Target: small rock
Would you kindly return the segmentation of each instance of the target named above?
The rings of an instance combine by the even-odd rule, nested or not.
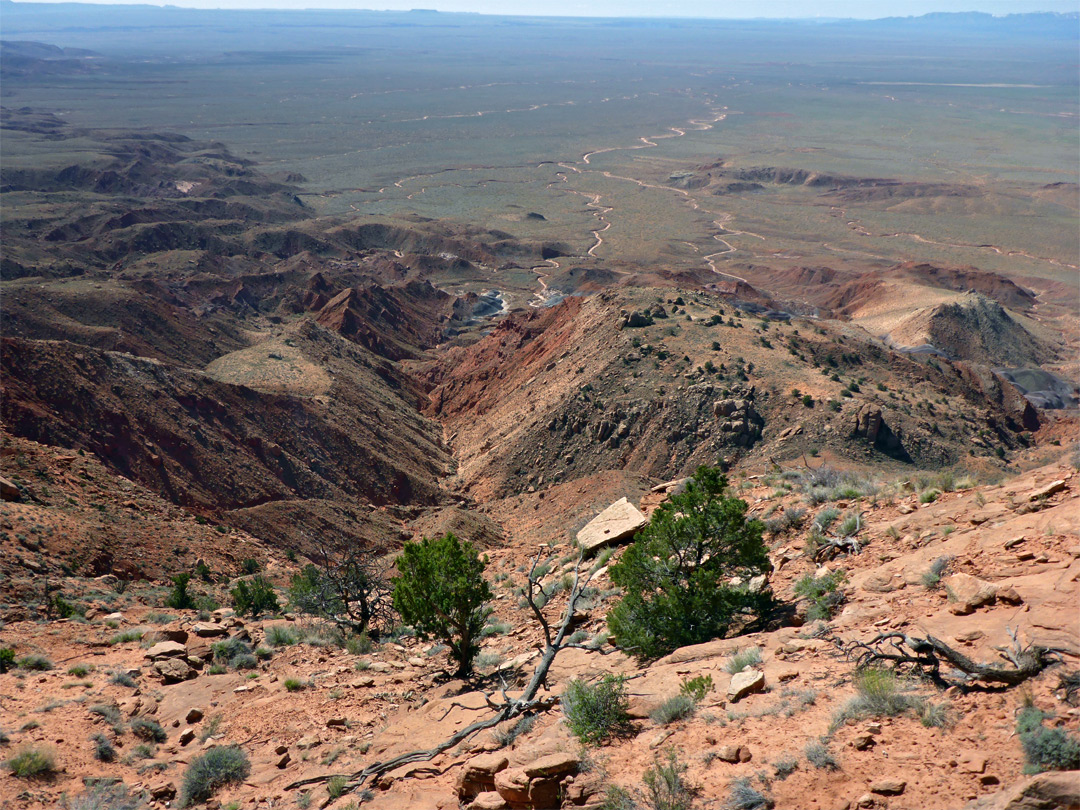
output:
[[[479,794],[475,797],[471,803],[467,805],[467,810],[503,810],[509,806],[500,794],[494,791],[487,791]]]
[[[881,795],[902,795],[906,788],[906,782],[898,779],[883,779],[873,783],[870,788],[871,792]]]
[[[303,737],[296,743],[296,747],[301,750],[307,750],[321,745],[321,740],[317,737],[313,735],[310,735]]]
[[[195,738],[195,731],[190,727],[186,727],[180,734],[178,740],[181,746],[185,746]]]
[[[855,749],[861,751],[866,750],[874,746],[876,742],[872,734],[860,734],[852,739],[851,744]]]
[[[959,769],[963,772],[977,774],[981,774],[985,772],[987,764],[987,756],[976,750],[968,750],[961,753],[958,762]]]
[[[347,723],[346,718],[331,718],[326,721],[326,727],[346,727]]]
[[[202,720],[204,716],[203,710],[194,706],[193,708],[189,709],[186,715],[185,719],[188,724],[193,724]]]
[[[1018,605],[1023,603],[1023,599],[1012,585],[999,588],[996,593],[997,599],[1010,605]]]
[[[728,697],[731,702],[736,702],[747,695],[765,690],[765,677],[763,672],[752,669],[748,669],[735,674],[731,680],[728,691]]]
[[[903,515],[907,515],[912,513],[915,511],[915,507],[909,504],[904,504],[898,505],[898,512]]]
[[[984,774],[979,778],[980,783],[985,786],[992,786],[1000,784],[1000,779],[996,775],[990,774]]]
[[[874,798],[869,792],[861,796],[856,802],[856,806],[865,808],[873,806],[875,802]]]
[[[153,799],[162,802],[170,801],[175,797],[177,792],[175,784],[170,781],[158,781],[150,784],[147,789]]]
[[[289,764],[291,760],[290,754],[287,751],[281,755],[279,759],[276,760],[275,765],[278,769],[282,769],[286,768]]]
[[[274,754],[279,755],[285,754],[288,750],[288,746],[280,744],[274,748]]]

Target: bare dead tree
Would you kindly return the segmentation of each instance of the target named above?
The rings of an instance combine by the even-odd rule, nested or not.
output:
[[[377,780],[384,774],[407,764],[430,760],[479,732],[520,716],[547,710],[557,703],[552,697],[536,697],[557,654],[563,649],[576,648],[605,653],[585,645],[568,642],[568,635],[576,620],[577,604],[592,577],[595,569],[582,572],[583,557],[579,556],[574,568],[572,583],[566,605],[557,625],[550,622],[544,612],[544,606],[554,592],[554,582],[545,588],[542,575],[538,571],[540,556],[538,552],[528,573],[525,597],[544,634],[545,646],[539,661],[525,689],[518,698],[510,698],[503,683],[500,700],[486,694],[488,706],[495,712],[492,716],[478,721],[455,733],[432,748],[408,752],[384,761],[372,763],[360,770],[350,774],[330,774],[297,781],[285,786],[288,791],[328,781],[336,775],[346,778],[345,792],[354,792],[370,780]]]
[[[815,522],[813,529],[816,529],[815,544],[811,555],[815,562],[821,563],[832,560],[841,555],[858,554],[866,544],[859,542],[858,533],[862,528],[862,511],[856,515],[856,522],[854,531],[847,535],[828,534],[819,522]]]
[[[996,686],[1015,686],[1038,674],[1048,667],[1061,662],[1060,651],[1033,644],[1022,645],[1018,640],[1016,631],[1009,628],[1010,645],[995,648],[1008,665],[976,662],[930,634],[924,638],[913,637],[897,632],[882,634],[869,641],[844,641],[834,637],[830,639],[846,657],[855,660],[858,669],[887,664],[899,670],[924,677],[942,687],[956,686],[965,689]],[[949,664],[960,676],[942,673],[942,664]]]
[[[291,592],[291,598],[296,608],[302,612],[328,620],[345,630],[361,634],[373,626],[388,626],[393,616],[392,595],[392,583],[389,576],[389,566],[375,549],[343,544],[335,547],[323,540],[314,541],[316,565],[307,566],[295,579]]]

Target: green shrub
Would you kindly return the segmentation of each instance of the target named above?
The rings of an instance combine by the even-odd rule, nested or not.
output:
[[[252,575],[257,574],[260,570],[260,564],[256,559],[250,558],[245,558],[241,564],[241,575]]]
[[[336,799],[344,795],[347,785],[347,779],[343,776],[338,775],[330,778],[327,783],[327,791],[330,799]]]
[[[259,574],[248,581],[241,580],[230,592],[235,608],[239,614],[257,617],[265,613],[276,613],[281,609],[275,592],[271,583]]]
[[[679,694],[664,701],[650,713],[650,719],[658,725],[665,725],[692,716],[696,707],[694,699],[684,694]]]
[[[150,742],[161,743],[166,741],[167,735],[163,728],[155,721],[144,718],[136,717],[130,721],[130,728],[132,732],[136,737]]]
[[[183,777],[181,807],[203,802],[210,798],[221,788],[229,784],[241,783],[250,774],[250,764],[247,756],[237,745],[228,747],[215,747],[192,759]]]
[[[298,636],[292,628],[285,625],[273,625],[265,629],[265,634],[267,643],[275,647],[294,646],[298,641]]]
[[[1042,723],[1046,718],[1045,714],[1034,706],[1028,706],[1020,711],[1017,722],[1017,731],[1026,760],[1025,773],[1037,773],[1049,770],[1080,770],[1080,740],[1058,727],[1048,728]]]
[[[618,646],[643,660],[658,657],[680,647],[724,636],[736,621],[742,626],[771,612],[773,598],[768,591],[752,592],[745,586],[728,584],[734,576],[745,582],[768,571],[769,564],[761,520],[746,520],[747,503],[725,495],[728,480],[717,470],[701,466],[682,493],[673,495],[653,513],[650,523],[638,533],[634,542],[609,570],[612,581],[623,589],[624,596],[608,615],[607,622]]]
[[[53,669],[53,663],[46,656],[38,654],[33,654],[24,657],[18,660],[18,668],[31,671],[47,671]]]
[[[714,687],[714,683],[711,675],[702,675],[683,681],[680,687],[680,694],[688,696],[696,703],[703,701],[709,692],[713,691]]]
[[[50,604],[50,611],[62,619],[70,618],[79,612],[75,606],[58,595],[52,598]]]
[[[16,667],[16,656],[15,651],[11,648],[0,648],[0,674],[6,673]]]
[[[6,765],[16,777],[28,779],[41,778],[47,778],[55,772],[55,758],[51,751],[38,747],[28,745],[19,749],[11,758],[7,760]]]
[[[91,672],[91,666],[84,663],[76,664],[68,668],[67,673],[75,677],[82,678]]]
[[[451,657],[458,663],[457,678],[471,675],[473,660],[479,651],[477,641],[486,619],[485,603],[492,598],[491,587],[482,575],[488,561],[481,558],[470,542],[459,541],[452,533],[440,539],[425,538],[415,543],[406,543],[397,565],[400,574],[394,584],[393,601],[404,622],[414,627],[422,640],[433,636],[448,645]]]
[[[736,652],[728,661],[724,667],[725,671],[733,675],[743,671],[743,670],[760,665],[762,661],[761,649],[757,647],[752,647],[745,650]]]
[[[302,691],[306,685],[304,681],[296,678],[286,678],[283,683],[285,689],[289,692],[293,692]]]
[[[561,704],[571,732],[584,744],[594,744],[610,736],[624,732],[629,727],[628,702],[624,677],[609,675],[604,676],[599,682],[592,684],[580,679],[570,680],[562,697]]]
[[[106,735],[102,733],[97,733],[91,738],[95,745],[95,758],[102,762],[112,762],[116,759],[117,753],[112,743]]]
[[[937,500],[941,493],[938,489],[928,489],[919,494],[919,502],[923,504],[931,503]]]
[[[837,570],[818,578],[813,574],[808,574],[796,582],[793,587],[796,596],[809,600],[810,604],[807,614],[807,621],[830,620],[845,599],[839,587],[845,578],[845,573],[841,570]]]
[[[194,609],[195,605],[194,599],[187,589],[192,576],[186,572],[172,577],[173,589],[165,600],[165,606],[171,608],[181,610]]]
[[[257,666],[257,661],[250,644],[239,638],[231,638],[223,641],[214,643],[211,647],[215,661],[237,670],[253,668]]]

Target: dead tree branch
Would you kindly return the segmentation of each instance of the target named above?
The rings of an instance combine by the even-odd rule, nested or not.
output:
[[[966,689],[999,685],[1007,687],[1015,686],[1034,676],[1061,660],[1058,651],[1033,644],[1023,645],[1018,641],[1015,631],[1010,629],[1011,645],[997,649],[1010,666],[1004,666],[974,661],[939,639],[929,635],[924,638],[911,637],[897,632],[882,634],[867,642],[832,639],[840,651],[850,659],[855,659],[858,669],[888,664],[900,671],[920,675],[943,687],[956,686]],[[961,677],[942,675],[942,664],[949,664]]]

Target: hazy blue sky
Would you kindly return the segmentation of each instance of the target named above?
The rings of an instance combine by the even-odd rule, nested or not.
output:
[[[1080,9],[1079,0],[768,0],[762,4],[741,0],[374,0],[195,0],[96,0],[102,2],[165,5],[199,8],[332,8],[336,9],[365,8],[380,10],[405,10],[413,8],[430,8],[445,11],[467,11],[491,14],[512,14],[566,16],[646,16],[650,17],[783,18],[840,17],[865,18],[918,15],[938,11],[983,11],[999,15],[1004,14],[1037,11],[1075,12]]]

